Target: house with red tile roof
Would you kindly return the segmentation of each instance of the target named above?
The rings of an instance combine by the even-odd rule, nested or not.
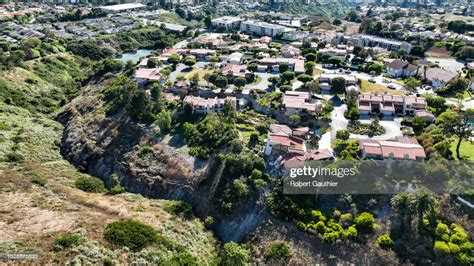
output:
[[[272,124],[269,129],[269,133],[266,140],[265,153],[267,155],[286,155],[295,154],[303,156],[306,152],[306,141],[302,137],[297,137],[292,134],[293,130],[286,125]]]
[[[283,111],[286,116],[297,115],[310,114],[319,111],[324,105],[320,102],[311,102],[311,96],[309,92],[291,91],[287,91],[283,96],[282,104],[283,108]]]
[[[137,69],[134,74],[134,80],[140,85],[145,85],[147,82],[152,81],[159,81],[162,79],[162,75],[160,72],[161,68],[151,68],[149,69]]]
[[[207,114],[213,112],[221,112],[223,108],[226,101],[228,101],[236,108],[244,104],[238,101],[236,97],[231,97],[229,96],[225,98],[217,98],[219,97],[211,98],[206,98],[189,95],[184,98],[183,103],[191,108],[192,113],[196,113]]]
[[[409,137],[400,137],[393,141],[381,141],[370,139],[365,139],[359,140],[359,147],[362,153],[362,157],[365,159],[372,159],[387,160],[391,159],[396,160],[408,160],[417,161],[424,160],[426,157],[425,151],[415,138]]]

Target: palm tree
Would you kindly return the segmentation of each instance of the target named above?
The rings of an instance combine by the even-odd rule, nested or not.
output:
[[[413,194],[411,194],[406,192],[402,192],[391,198],[391,205],[394,210],[398,214],[401,221],[401,232],[403,233],[411,227],[411,219],[415,212],[416,205],[415,200]]]
[[[421,229],[423,225],[423,217],[425,213],[430,213],[435,211],[438,205],[438,201],[437,200],[431,192],[426,189],[422,188],[417,191],[415,195],[416,207],[418,218],[418,231],[420,232]]]

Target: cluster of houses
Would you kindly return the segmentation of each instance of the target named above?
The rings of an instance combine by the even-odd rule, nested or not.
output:
[[[334,160],[334,155],[332,151],[325,149],[308,149],[311,132],[308,127],[301,127],[292,129],[285,125],[277,124],[272,124],[269,128],[269,132],[265,143],[264,154],[271,157],[276,158],[277,166],[290,167],[305,161],[316,160]]]
[[[23,39],[37,38],[41,39],[45,36],[44,34],[34,30],[25,27],[13,22],[5,22],[1,24],[0,23],[0,28],[3,36],[7,36],[9,40],[13,42],[17,42]]]
[[[437,67],[428,67],[417,65],[415,65],[403,60],[396,59],[387,64],[387,72],[390,76],[395,78],[404,77],[404,78],[411,77],[418,77],[425,80],[431,84],[435,88],[442,86],[446,86],[450,81],[458,77],[459,75],[458,73],[454,73],[444,69]],[[426,64],[430,64],[429,62]]]

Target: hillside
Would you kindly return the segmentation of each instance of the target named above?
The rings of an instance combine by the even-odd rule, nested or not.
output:
[[[177,210],[178,202],[147,199],[135,194],[126,193],[113,196],[105,193],[88,193],[75,188],[75,181],[82,178],[93,178],[85,174],[81,173],[61,156],[59,147],[64,126],[52,119],[52,115],[69,96],[78,92],[77,81],[85,78],[86,70],[78,58],[68,54],[61,54],[47,58],[47,62],[28,62],[26,69],[17,67],[2,73],[2,84],[0,108],[0,206],[0,252],[17,253],[31,252],[41,254],[40,263],[46,264],[70,261],[99,263],[108,259],[125,265],[142,260],[174,260],[181,256],[196,258],[203,263],[209,263],[216,258],[216,239],[210,231],[206,230],[199,220]],[[123,248],[116,248],[103,239],[104,227],[111,222],[125,219],[138,220],[157,229],[162,244],[149,246],[144,252],[135,253]],[[54,244],[56,239],[65,234],[71,234],[80,236],[80,244],[73,248],[57,249]]]

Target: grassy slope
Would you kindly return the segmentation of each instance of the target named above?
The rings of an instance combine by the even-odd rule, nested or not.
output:
[[[471,161],[474,161],[474,143],[469,141],[464,140],[461,142],[460,151],[460,155],[463,159]],[[457,139],[456,139],[451,142],[451,150],[453,154],[453,155],[456,159],[456,148],[458,141]]]
[[[51,94],[60,98],[66,97],[63,92],[65,84],[77,78],[80,64],[75,64],[73,58],[69,58],[63,74],[52,66],[40,65],[37,69],[31,61],[30,71],[18,68],[1,74],[0,81],[8,88],[0,96],[0,252],[15,253],[29,251],[42,254],[41,264],[48,264],[54,262],[62,264],[69,259],[84,260],[100,263],[103,257],[110,257],[123,264],[129,264],[141,257],[151,260],[154,256],[165,260],[176,253],[163,247],[149,247],[143,255],[134,254],[122,249],[113,250],[102,238],[103,229],[110,222],[122,219],[136,219],[152,226],[176,245],[182,246],[193,255],[199,257],[203,263],[214,259],[216,242],[213,234],[206,230],[199,220],[192,218],[186,220],[163,210],[168,201],[147,199],[133,194],[124,194],[116,196],[86,193],[73,187],[74,180],[84,175],[62,158],[59,152],[59,145],[63,127],[48,115],[37,111],[49,113],[57,109],[58,101],[53,101],[55,105],[47,106],[40,104],[51,100]],[[68,232],[82,232],[86,241],[83,245],[67,251],[53,252],[52,243],[57,236]],[[24,160],[13,162],[7,162],[7,154],[22,154]],[[20,91],[13,95],[22,97],[13,99],[6,92]],[[26,78],[37,80],[34,84],[27,83]],[[4,104],[5,100],[13,104]]]

